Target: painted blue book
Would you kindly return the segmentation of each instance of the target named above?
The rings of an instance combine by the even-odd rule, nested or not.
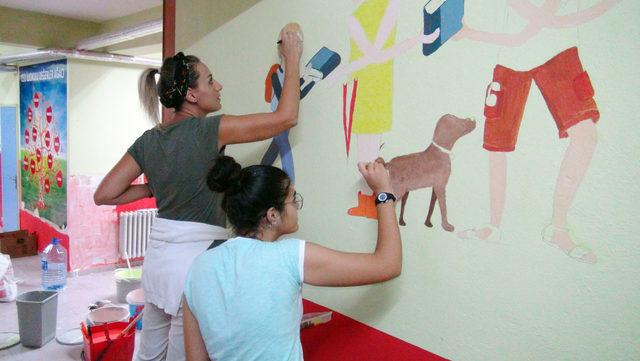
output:
[[[437,51],[444,43],[462,29],[462,19],[464,15],[464,0],[429,0],[423,9],[424,21],[424,35],[432,34],[438,28],[440,28],[440,35],[432,44],[423,44],[423,54],[426,56],[430,55]]]
[[[322,74],[322,80],[333,71],[341,62],[341,58],[339,54],[331,50],[326,47],[322,47],[310,60],[307,65],[308,66],[321,72]]]
[[[304,98],[313,87],[316,82],[325,78],[340,64],[341,58],[339,54],[323,46],[320,50],[318,50],[306,65],[303,71],[302,77],[300,81],[301,87],[301,99]]]

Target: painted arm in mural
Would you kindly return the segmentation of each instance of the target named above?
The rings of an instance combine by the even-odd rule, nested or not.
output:
[[[363,53],[362,57],[346,65],[341,65],[331,74],[325,79],[331,86],[341,80],[346,76],[363,68],[371,64],[376,64],[384,63],[404,53],[419,44],[429,44],[437,40],[440,34],[439,28],[430,34],[426,35],[421,32],[416,36],[407,39],[388,48],[383,49],[385,43],[388,39],[397,21],[399,14],[399,0],[392,0],[387,7],[384,15],[378,30],[373,44],[370,43],[360,23],[354,16],[350,16],[347,22],[348,28],[350,35]]]
[[[300,78],[299,64],[302,51],[302,42],[294,32],[284,32],[282,42],[279,46],[280,53],[284,59],[285,67],[285,78],[281,97],[277,109],[273,112],[242,115],[225,115],[221,118],[218,143],[220,148],[230,144],[245,143],[268,139],[284,131],[289,129],[297,124],[300,98]]]
[[[517,34],[511,34],[482,31],[473,29],[465,25],[461,31],[454,37],[458,40],[465,38],[476,41],[511,47],[516,47],[525,43],[535,36],[544,28],[563,28],[577,26],[588,22],[602,15],[622,0],[604,0],[589,8],[568,15],[560,16],[555,15],[560,7],[562,0],[548,0],[544,2],[542,6],[538,7],[534,5],[527,0],[508,0],[508,5],[512,7],[518,15],[528,20],[528,24]]]
[[[132,156],[127,153],[121,159],[110,171],[101,182],[94,194],[94,201],[96,205],[116,205],[129,203],[152,196],[148,186],[145,184],[139,184],[133,185],[132,182],[142,174],[142,170]]]
[[[381,282],[392,279],[400,275],[402,267],[402,250],[401,239],[395,211],[395,203],[390,201],[377,205],[378,223],[378,235],[376,247],[374,253],[350,253],[337,251],[309,242],[305,248],[304,271],[304,283],[320,286],[346,286],[361,285]],[[376,161],[369,163],[359,163],[358,168],[369,186],[377,193],[384,192],[392,192],[390,177],[383,164]]]
[[[400,0],[390,0],[383,16],[377,32],[373,47],[376,49],[382,49],[385,43],[389,38],[390,34],[392,33],[393,29],[397,22],[399,17],[400,5]],[[359,22],[357,26],[360,26]]]
[[[614,6],[623,0],[605,0],[591,7],[569,15],[561,16],[555,16],[550,19],[547,25],[548,27],[557,28],[574,27],[591,21],[601,16],[602,15]]]
[[[190,310],[186,297],[183,296],[182,300],[183,310],[184,334],[185,355],[187,361],[209,361],[210,359],[200,330],[198,321]]]

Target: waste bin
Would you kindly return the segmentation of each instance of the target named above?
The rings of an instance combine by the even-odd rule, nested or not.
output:
[[[20,294],[16,300],[18,314],[20,339],[22,344],[27,347],[41,347],[54,338],[56,330],[57,315],[58,293],[53,291],[31,291]]]

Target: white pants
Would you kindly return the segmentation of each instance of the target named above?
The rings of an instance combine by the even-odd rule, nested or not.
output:
[[[143,319],[143,328],[140,337],[139,351],[137,349],[136,361],[181,361],[185,360],[183,321],[182,307],[180,307],[177,315],[173,316],[166,313],[155,305],[149,302],[145,303]]]

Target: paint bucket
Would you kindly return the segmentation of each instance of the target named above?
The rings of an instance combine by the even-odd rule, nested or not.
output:
[[[141,286],[142,268],[138,267],[139,268],[121,268],[115,270],[115,275],[117,294],[117,303],[126,303],[126,295],[133,290],[140,288]]]
[[[106,306],[99,308],[90,311],[87,317],[87,324],[91,326],[114,322],[124,322],[128,321],[130,316],[128,308],[117,306]]]
[[[131,361],[133,356],[135,345],[135,330],[131,328],[121,336],[122,332],[128,327],[129,322],[122,322],[108,323],[100,325],[87,327],[84,323],[81,326],[84,342],[84,347],[81,356],[82,360],[91,361]]]
[[[128,293],[126,300],[129,305],[129,311],[131,318],[135,318],[143,309],[145,304],[143,288],[139,288]],[[136,330],[142,330],[142,320],[144,316],[142,316],[136,323]]]

